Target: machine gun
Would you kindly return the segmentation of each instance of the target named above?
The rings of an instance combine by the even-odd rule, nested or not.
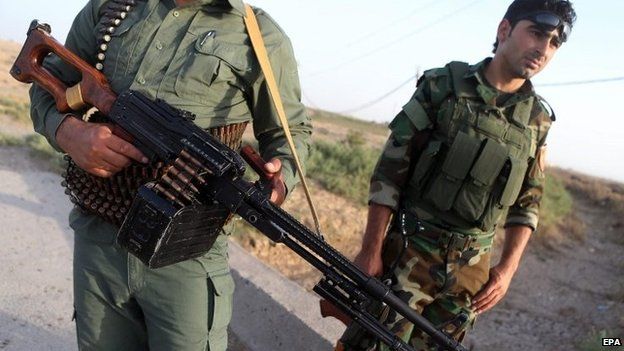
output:
[[[462,351],[468,350],[413,310],[379,280],[364,273],[319,236],[269,200],[263,183],[244,180],[245,162],[239,155],[193,123],[188,113],[174,108],[163,101],[153,101],[136,91],[125,91],[118,96],[112,91],[103,75],[64,47],[50,36],[49,26],[33,21],[23,48],[11,70],[13,77],[22,82],[36,82],[53,95],[59,112],[69,112],[85,105],[95,106],[119,128],[114,132],[129,140],[151,160],[170,164],[177,163],[186,173],[187,181],[177,190],[187,202],[180,202],[167,190],[159,189],[158,184],[148,183],[140,188],[129,213],[121,228],[118,237],[132,253],[152,252],[167,239],[163,234],[175,226],[180,216],[193,207],[216,202],[238,215],[273,241],[284,244],[324,274],[322,279],[313,290],[395,351],[414,351],[411,347],[401,340],[366,310],[372,301],[381,301],[428,334],[442,349]],[[69,88],[41,65],[48,53],[54,53],[82,74],[82,81]],[[263,163],[258,155],[246,149],[245,156],[258,172]]]

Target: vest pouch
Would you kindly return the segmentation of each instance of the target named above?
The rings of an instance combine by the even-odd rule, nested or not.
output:
[[[498,203],[505,185],[506,177],[499,174],[494,183],[490,191],[490,196],[486,197],[487,203],[484,211],[480,219],[474,223],[475,225],[485,232],[489,232],[493,230],[496,224],[507,208]],[[505,162],[505,165],[508,161],[508,157]],[[503,169],[506,167],[504,164]]]
[[[430,202],[438,209],[444,211],[451,209],[456,196],[474,161],[479,151],[482,141],[461,131],[458,132],[439,172],[435,177],[430,187],[425,190],[424,199]]]
[[[502,206],[506,207],[510,206],[514,204],[518,196],[524,181],[525,175],[527,170],[528,164],[525,160],[516,158],[514,157],[510,157],[511,164],[511,168],[507,183],[506,184],[502,193],[499,203]]]
[[[424,184],[430,176],[433,162],[438,156],[442,143],[441,141],[436,140],[430,142],[421,154],[415,166],[413,171],[412,176],[409,181],[411,188],[420,190]]]
[[[466,221],[473,223],[482,217],[492,193],[492,187],[495,180],[499,175],[508,157],[508,151],[504,146],[492,139],[486,139],[485,145],[477,160],[471,170],[470,175],[461,188],[453,207],[456,212]]]
[[[475,126],[476,130],[485,135],[499,140],[505,135],[507,129],[509,124],[504,118],[499,111],[500,116],[497,116],[497,110],[488,111],[479,113]]]

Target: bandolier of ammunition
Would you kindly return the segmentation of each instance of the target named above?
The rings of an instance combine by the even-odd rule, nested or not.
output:
[[[127,16],[136,4],[136,0],[110,0],[107,4],[103,11],[103,20],[97,29],[97,33],[102,36],[98,41],[98,54],[96,55],[97,61],[95,68],[102,72],[104,66],[104,62],[106,58],[106,53],[109,43],[112,39],[112,35],[116,29]]]
[[[65,192],[73,203],[85,212],[97,215],[118,227],[123,223],[139,187],[152,181],[154,190],[180,208],[196,203],[195,198],[199,191],[197,186],[205,183],[201,165],[187,153],[183,151],[171,165],[165,165],[161,162],[145,165],[135,162],[109,178],[97,177],[79,168],[71,158],[66,154],[67,170],[63,174],[62,185],[66,188]],[[103,20],[98,31],[102,36],[98,43],[98,50],[96,68],[102,72],[106,53],[112,34],[136,3],[136,0],[110,0],[103,12]],[[247,122],[206,129],[209,133],[234,150],[240,149]],[[205,209],[204,214],[211,213],[211,218],[203,218],[211,223],[204,224],[212,228],[216,223],[219,228],[229,219],[229,211],[216,205],[213,211]],[[89,122],[100,123],[109,123],[108,117],[96,112],[87,118]]]

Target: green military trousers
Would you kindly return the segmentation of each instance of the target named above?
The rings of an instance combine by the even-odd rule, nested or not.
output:
[[[408,246],[401,256],[403,243],[399,233],[390,232],[384,244],[383,259],[385,268],[393,267],[391,274],[392,290],[395,294],[437,327],[442,329],[461,342],[468,329],[474,322],[476,316],[471,307],[471,301],[475,294],[482,288],[489,278],[490,258],[490,250],[493,234],[479,237],[472,237],[455,233],[440,233],[427,230],[408,236]],[[395,334],[418,351],[439,350],[427,335],[401,316],[391,311],[384,310],[377,306],[373,306],[371,313],[379,315],[384,324]],[[374,340],[358,326],[353,324],[347,328],[341,339],[345,351],[385,351],[389,349],[386,345]]]
[[[227,326],[231,318],[234,283],[227,265],[227,239],[222,234],[209,253],[199,258],[156,269],[150,269],[139,260],[114,243],[117,228],[93,216],[85,216],[74,211],[70,217],[70,224],[75,231],[74,262],[74,300],[78,345],[80,350],[120,351],[125,350],[225,351],[227,347]]]

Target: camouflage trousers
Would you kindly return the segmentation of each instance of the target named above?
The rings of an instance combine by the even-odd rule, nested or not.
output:
[[[390,232],[384,244],[383,260],[385,268],[394,267],[390,274],[386,274],[386,278],[391,279],[394,293],[436,326],[443,329],[457,340],[462,341],[467,331],[474,323],[476,316],[471,307],[471,300],[487,281],[489,277],[491,243],[493,235],[477,237],[464,236],[457,233],[439,232],[428,229],[408,237],[408,246],[400,257],[403,241],[400,234]],[[427,335],[401,316],[391,311],[375,306],[371,312],[380,316],[380,320],[394,333],[416,350],[438,350]],[[347,328],[341,340],[345,351],[385,351],[389,349],[386,345],[375,341],[358,326],[353,324]]]

